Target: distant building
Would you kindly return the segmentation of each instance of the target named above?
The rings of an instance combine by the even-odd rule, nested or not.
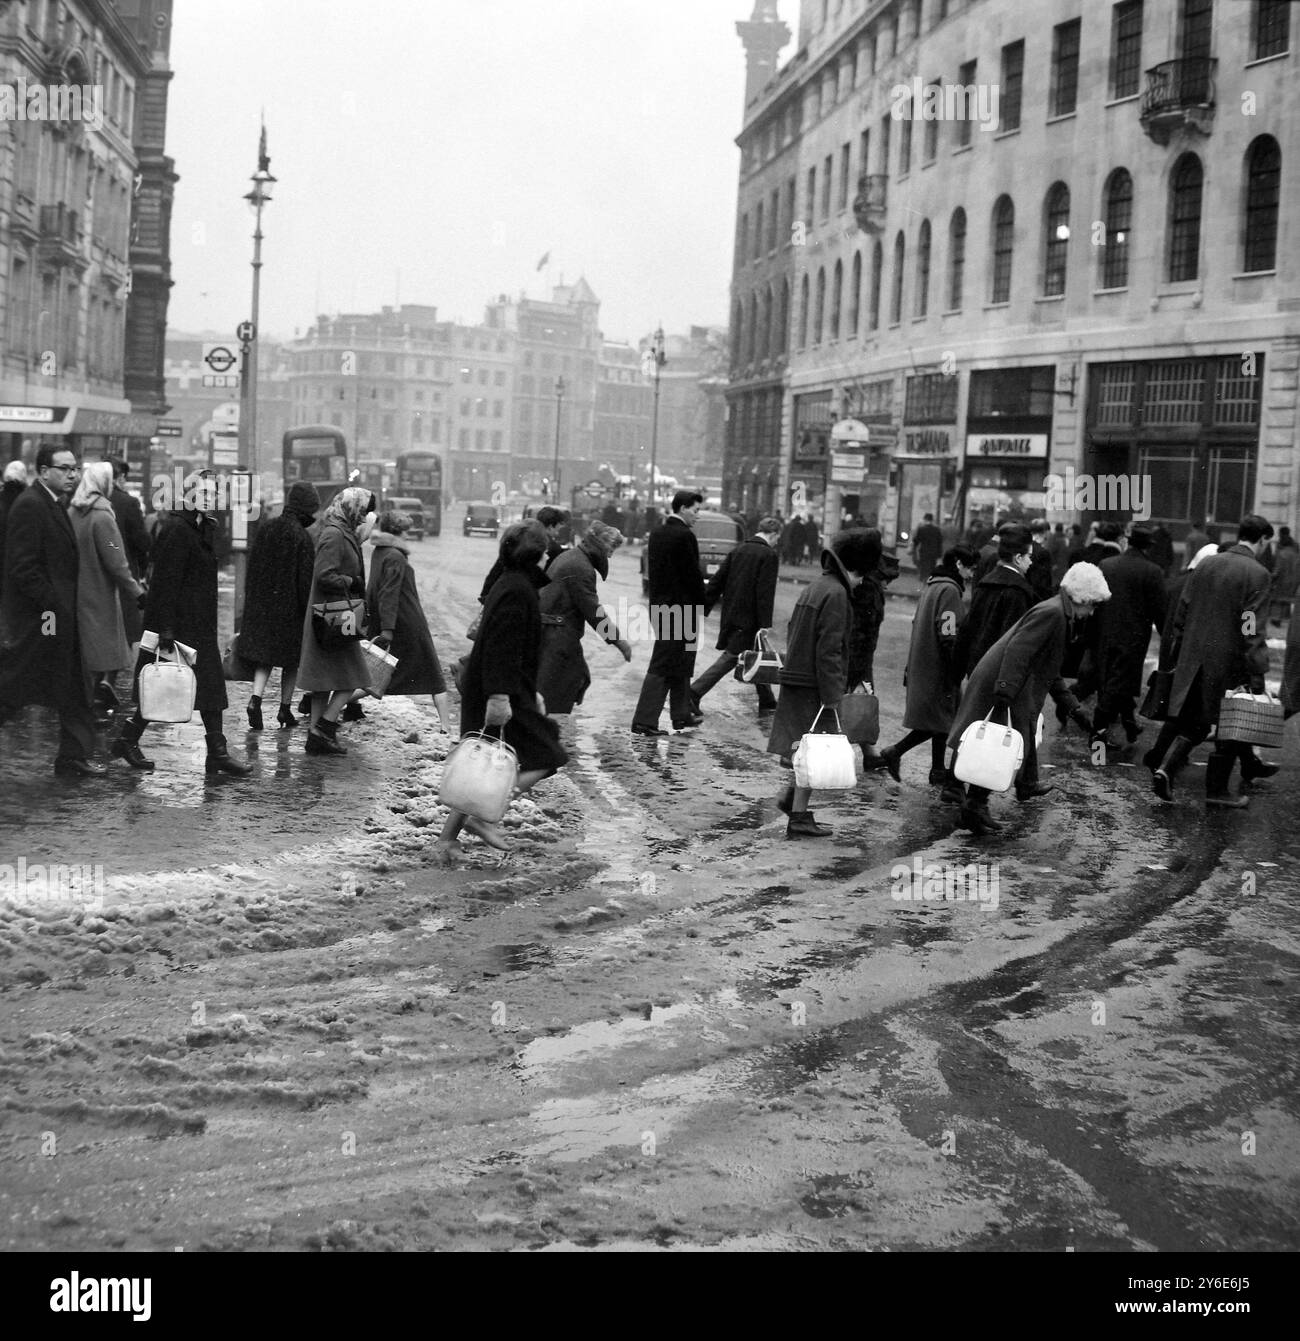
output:
[[[599,464],[606,464],[615,475],[630,477],[638,489],[644,491],[648,478],[653,396],[651,381],[643,374],[643,353],[630,344],[604,340],[601,348],[596,403],[593,454]]]
[[[722,477],[726,432],[726,409],[727,331],[722,327],[692,326],[685,335],[666,334],[664,350],[667,360],[660,373],[660,399],[656,465],[660,474],[674,477],[684,484],[705,477]],[[652,349],[652,337],[646,336],[639,342],[644,358]],[[652,358],[647,365],[653,370]]]

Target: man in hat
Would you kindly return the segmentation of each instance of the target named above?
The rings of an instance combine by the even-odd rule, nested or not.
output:
[[[704,600],[705,618],[721,599],[721,624],[717,645],[722,655],[690,684],[692,707],[698,713],[701,698],[736,667],[741,653],[754,648],[759,631],[771,629],[779,565],[778,548],[782,527],[774,517],[764,517],[758,524],[754,534],[731,550],[707,585]],[[769,684],[755,683],[759,712],[776,708],[776,698]]]

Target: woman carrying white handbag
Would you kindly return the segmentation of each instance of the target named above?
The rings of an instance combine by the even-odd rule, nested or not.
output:
[[[806,588],[795,605],[789,625],[785,663],[780,676],[781,691],[767,749],[789,767],[796,743],[809,734],[820,715],[819,731],[829,717],[836,736],[843,739],[834,717],[846,692],[852,619],[850,594],[879,561],[881,553],[880,537],[877,531],[852,530],[839,533],[821,556],[822,575]],[[812,786],[801,785],[797,774],[794,782],[786,785],[776,803],[789,817],[787,839],[830,836],[831,828],[817,823],[809,807]]]
[[[1033,607],[984,654],[969,679],[947,741],[956,752],[951,768],[958,780],[969,784],[964,791],[958,825],[977,835],[1000,832],[1002,826],[988,813],[990,791],[1009,789],[1015,769],[1005,769],[1007,757],[1023,750],[1023,763],[1019,763],[1021,799],[1046,793],[1051,786],[1037,781],[1036,728],[1045,698],[1061,676],[1061,667],[1073,634],[1098,604],[1110,598],[1110,592],[1099,567],[1082,561],[1064,575],[1059,594]]]

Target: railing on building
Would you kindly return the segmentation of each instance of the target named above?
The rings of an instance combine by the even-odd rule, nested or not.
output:
[[[1172,60],[1161,63],[1146,71],[1147,83],[1141,98],[1140,121],[1147,135],[1159,144],[1166,144],[1176,129],[1190,128],[1207,135],[1212,127],[1215,107],[1215,82],[1216,58],[1199,57]]]

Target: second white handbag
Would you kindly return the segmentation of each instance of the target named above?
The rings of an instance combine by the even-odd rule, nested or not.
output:
[[[155,652],[155,660],[141,669],[139,675],[139,709],[142,718],[148,722],[188,723],[193,715],[196,695],[196,681],[194,672],[177,653],[174,660],[161,660],[159,652]]]
[[[813,734],[824,709],[819,709],[817,716],[808,731],[799,741],[792,758],[796,787],[820,790],[837,790],[854,788],[857,784],[856,764],[852,744],[839,728],[838,713],[834,714],[836,721],[836,733]]]
[[[517,781],[518,769],[516,751],[501,739],[481,732],[469,732],[455,745],[445,761],[438,798],[443,805],[487,823],[497,824],[506,813]]]
[[[986,717],[967,726],[961,736],[954,770],[957,780],[995,792],[1006,792],[1010,787],[1024,759],[1024,743],[1022,735],[1010,725],[1010,720],[1004,725],[992,723],[991,711]]]

